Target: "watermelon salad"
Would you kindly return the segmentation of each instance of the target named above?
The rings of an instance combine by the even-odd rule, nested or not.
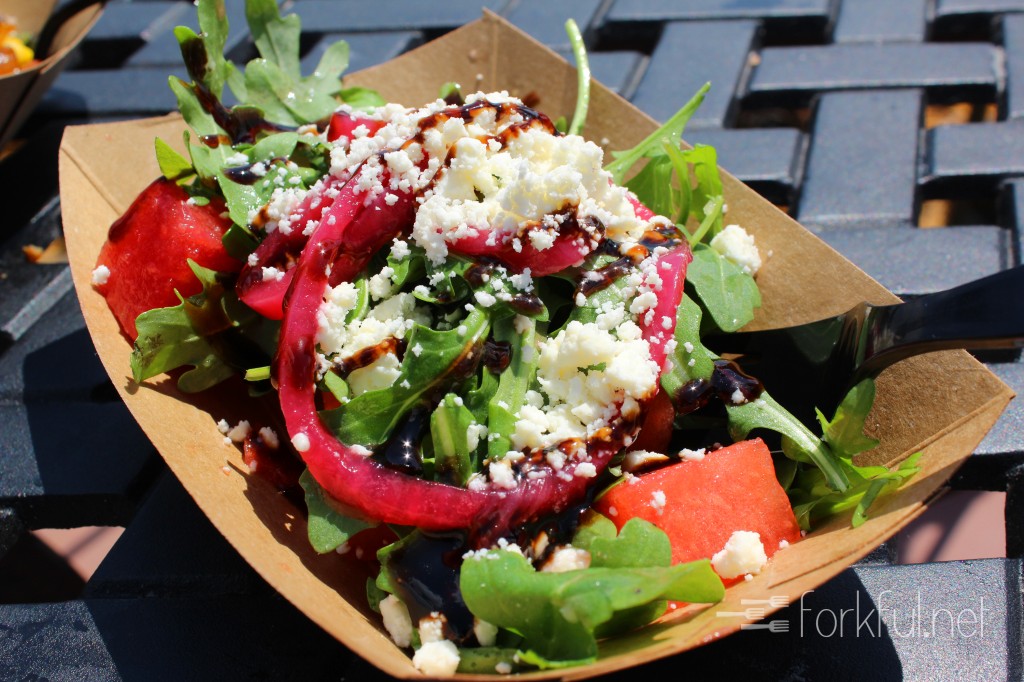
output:
[[[199,0],[199,32],[175,30],[192,80],[169,79],[188,127],[185,156],[156,140],[161,173],[112,226],[92,277],[132,347],[131,364],[137,382],[169,372],[183,393],[202,391],[225,381],[245,381],[250,400],[272,403],[278,421],[218,423],[226,441],[240,444],[248,470],[284,491],[302,488],[311,543],[317,551],[346,553],[373,566],[366,597],[396,645],[411,650],[416,668],[436,677],[465,671],[503,673],[583,664],[596,659],[599,641],[656,620],[677,603],[716,603],[732,583],[750,579],[823,518],[852,509],[852,524],[862,522],[872,501],[914,473],[913,461],[896,470],[854,465],[853,456],[877,444],[862,433],[874,390],[870,381],[857,386],[830,419],[823,415],[813,431],[775,402],[756,379],[703,344],[707,333],[734,332],[752,320],[760,299],[756,277],[764,257],[745,228],[730,223],[713,147],[683,148],[681,134],[707,87],[637,147],[610,155],[583,136],[589,76],[579,34],[569,25],[581,74],[580,102],[572,122],[554,121],[507,92],[463,94],[454,83],[421,108],[386,103],[372,90],[342,87],[345,43],[329,48],[312,76],[300,75],[297,18],[280,17],[274,0],[248,0],[246,14],[261,57],[241,70],[222,56],[228,28],[221,1]],[[226,86],[241,104],[222,104]]]

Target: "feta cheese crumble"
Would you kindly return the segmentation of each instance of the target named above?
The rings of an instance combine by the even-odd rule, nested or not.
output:
[[[710,246],[724,257],[737,265],[748,274],[755,275],[763,263],[754,242],[754,237],[737,224],[729,224],[711,240]]]
[[[407,607],[396,595],[389,595],[378,603],[385,628],[396,645],[402,648],[410,646],[412,639],[413,630],[412,621]]]
[[[727,579],[737,578],[745,574],[758,574],[767,562],[768,558],[758,532],[748,531],[735,531],[731,535],[723,549],[712,556],[711,562],[714,569],[722,578]]]
[[[91,278],[92,284],[96,286],[102,286],[108,283],[111,272],[107,266],[100,264],[92,271]]]
[[[458,649],[453,642],[446,640],[425,643],[416,651],[413,657],[413,665],[426,675],[438,677],[454,675],[458,668],[460,657]]]

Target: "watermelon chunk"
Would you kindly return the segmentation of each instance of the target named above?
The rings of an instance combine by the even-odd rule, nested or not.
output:
[[[97,285],[97,290],[104,295],[123,332],[133,341],[138,337],[135,322],[138,315],[153,308],[176,306],[179,302],[175,290],[187,297],[203,290],[186,261],[191,259],[203,267],[221,272],[237,272],[243,263],[228,255],[222,244],[222,236],[231,224],[230,220],[220,216],[225,209],[223,202],[216,200],[202,206],[189,203],[189,195],[174,182],[161,178],[149,185],[112,226],[97,261],[97,266],[105,266],[109,271],[108,281]]]
[[[632,482],[627,481],[613,487],[595,503],[595,509],[612,520],[619,529],[631,518],[638,517],[647,520],[665,531],[671,542],[673,564],[705,558],[709,559],[723,549],[732,534],[737,531],[757,532],[769,559],[783,542],[792,543],[801,539],[800,530],[786,494],[776,479],[770,451],[761,439],[753,439],[710,452],[698,460],[686,460],[639,476]]]

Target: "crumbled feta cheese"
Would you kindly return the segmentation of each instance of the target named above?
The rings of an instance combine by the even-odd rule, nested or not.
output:
[[[568,439],[585,439],[617,415],[616,403],[642,399],[655,388],[659,367],[651,360],[649,344],[642,338],[622,339],[595,324],[572,321],[555,336],[540,343],[537,378],[546,397],[547,409],[541,409],[545,401],[528,400],[520,410],[511,442],[516,449],[544,448]],[[585,475],[588,470],[585,466],[577,475]]]
[[[291,438],[291,442],[297,451],[301,453],[309,450],[311,446],[309,438],[304,432],[298,432]]]
[[[262,427],[258,433],[260,438],[265,445],[272,449],[276,449],[279,447],[280,441],[276,432],[270,427]]]
[[[92,271],[91,280],[93,285],[98,286],[102,286],[108,283],[111,272],[106,265],[99,265]]]
[[[541,571],[544,572],[557,573],[575,570],[583,570],[590,566],[591,558],[590,553],[586,550],[569,546],[562,546],[556,548],[546,563],[542,566]]]
[[[482,291],[476,291],[474,295],[475,300],[483,307],[488,308],[494,305],[497,299],[490,293],[480,290]]]
[[[394,385],[401,373],[401,363],[395,354],[387,353],[376,359],[373,363],[357,369],[348,374],[347,381],[353,397],[369,391],[383,389]]]
[[[574,474],[576,477],[583,478],[594,478],[597,474],[596,466],[590,462],[581,462],[575,467]]]
[[[275,267],[262,267],[262,281],[282,281],[285,276],[285,272]]]
[[[686,448],[679,451],[679,457],[686,461],[699,461],[705,458],[706,452],[704,448],[693,450]]]
[[[387,595],[379,604],[384,626],[396,645],[403,648],[411,645],[413,628],[409,612],[405,604],[395,595]]]
[[[397,260],[402,260],[412,254],[407,242],[397,238],[392,242],[391,251],[391,256]]]
[[[488,647],[495,645],[498,632],[498,627],[492,624],[474,617],[473,631],[480,646]]]
[[[635,450],[627,453],[624,458],[622,464],[623,469],[631,472],[635,472],[656,464],[664,462],[670,459],[665,455],[660,453],[643,450]]]
[[[512,489],[517,487],[517,482],[510,461],[504,459],[491,462],[488,467],[488,472],[492,482],[497,488]]]
[[[243,442],[250,433],[251,429],[250,423],[246,420],[240,420],[238,424],[229,430],[226,435],[232,442],[237,443]]]
[[[439,677],[454,675],[458,668],[460,657],[458,649],[454,643],[447,640],[426,643],[417,650],[413,657],[413,663],[415,667],[426,675]]]
[[[751,531],[735,531],[731,535],[723,549],[712,556],[711,562],[714,569],[722,578],[727,579],[735,578],[745,574],[758,574],[767,562],[767,556],[759,534]]]
[[[420,619],[418,630],[421,643],[427,643],[445,640],[444,631],[444,619],[439,612],[434,611],[425,617]]]
[[[489,121],[479,117],[468,126],[459,119],[448,119],[438,127],[424,131],[424,148],[431,156],[451,158],[449,167],[436,183],[430,196],[425,196],[415,219],[413,237],[433,262],[440,263],[447,254],[447,243],[475,235],[477,229],[489,229],[511,241],[514,249],[521,253],[523,236],[537,252],[552,248],[557,235],[558,221],[556,216],[567,207],[575,208],[578,225],[590,224],[585,218],[592,217],[605,226],[609,236],[618,240],[640,238],[649,223],[637,218],[626,190],[609,182],[610,175],[603,169],[603,150],[578,136],[554,136],[532,123],[504,146],[491,146],[477,139],[480,133],[496,134],[522,116],[515,115],[496,120],[492,113]]]
[[[650,506],[656,511],[659,516],[663,514],[667,501],[665,493],[661,490],[652,491]]]
[[[711,240],[710,246],[723,256],[743,269],[743,271],[751,275],[755,275],[761,266],[762,262],[753,237],[738,225],[733,224],[727,226]]]

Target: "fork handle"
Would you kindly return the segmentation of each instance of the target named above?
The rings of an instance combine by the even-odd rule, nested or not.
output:
[[[900,359],[926,351],[958,348],[973,349],[996,348],[1014,348],[1024,346],[1024,266],[1018,266],[950,289],[912,299],[900,304],[870,307],[862,329],[864,334],[863,353],[858,369],[858,373],[875,373]]]

